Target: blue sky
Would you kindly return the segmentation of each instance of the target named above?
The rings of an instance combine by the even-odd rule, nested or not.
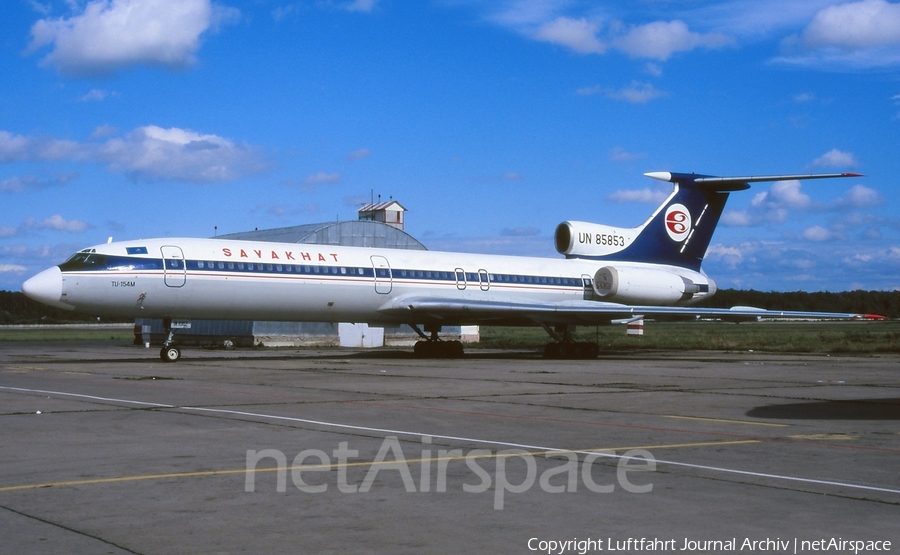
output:
[[[580,1],[576,0],[337,0],[213,2],[206,0],[12,0],[4,2],[0,45],[0,289],[19,290],[23,280],[82,248],[107,241],[162,236],[199,236],[356,218],[356,209],[374,195],[398,200],[409,209],[406,229],[432,249],[558,257],[551,238],[558,222],[572,219],[632,227],[642,223],[670,189],[642,175],[646,171],[675,171],[722,175],[858,172],[865,178],[761,184],[731,197],[703,267],[721,286],[786,291],[900,288],[900,218],[895,180],[900,173],[900,4],[879,0]]]

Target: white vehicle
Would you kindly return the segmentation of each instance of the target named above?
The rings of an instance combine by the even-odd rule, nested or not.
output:
[[[561,222],[555,232],[556,247],[563,259],[194,238],[170,238],[112,242],[81,250],[64,263],[45,270],[23,283],[24,294],[49,306],[107,316],[163,319],[169,334],[159,356],[174,363],[182,355],[175,342],[178,320],[195,319],[350,322],[374,325],[408,324],[422,337],[414,351],[425,356],[461,356],[462,344],[438,339],[442,326],[472,325],[541,326],[556,340],[545,349],[546,357],[583,358],[598,356],[596,344],[572,342],[571,333],[575,325],[599,325],[642,317],[662,319],[792,317],[846,318],[863,317],[855,314],[769,311],[751,308],[716,309],[691,307],[716,292],[716,283],[701,270],[702,261],[729,194],[749,187],[752,182],[859,176],[853,173],[743,177],[717,177],[655,171],[644,175],[673,183],[674,190],[643,225],[630,229],[576,221]]]

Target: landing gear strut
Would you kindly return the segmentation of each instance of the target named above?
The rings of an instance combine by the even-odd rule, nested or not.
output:
[[[177,362],[181,356],[181,351],[178,347],[174,346],[174,330],[170,319],[166,319],[163,321],[167,336],[167,337],[160,351],[160,358],[165,362]]]
[[[555,341],[546,345],[544,351],[544,358],[549,359],[595,359],[599,354],[599,347],[597,344],[588,342],[577,342],[572,340],[571,333],[574,329],[574,326],[559,326],[556,331],[552,330],[548,325],[544,324],[542,326]]]
[[[443,341],[438,336],[442,326],[430,326],[426,325],[425,331],[430,332],[430,336],[425,334],[417,325],[411,323],[411,327],[423,339],[415,343],[414,352],[417,357],[426,358],[460,358],[464,355],[464,351],[462,343],[456,340],[450,341]]]

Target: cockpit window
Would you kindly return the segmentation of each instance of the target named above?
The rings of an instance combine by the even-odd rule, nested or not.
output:
[[[107,256],[93,252],[81,251],[70,257],[67,261],[60,265],[60,269],[64,271],[81,270],[88,270],[95,269],[106,266],[107,262]]]
[[[102,254],[97,253],[95,249],[85,249],[75,254],[59,266],[60,270],[65,272],[90,271],[113,271],[158,270],[163,269],[163,261],[157,257],[148,258],[129,256],[121,256]],[[180,269],[182,261],[176,261]]]

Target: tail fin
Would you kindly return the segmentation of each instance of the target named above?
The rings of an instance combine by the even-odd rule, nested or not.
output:
[[[570,257],[618,260],[666,264],[698,270],[704,257],[730,192],[748,189],[752,182],[778,181],[862,176],[854,173],[783,175],[736,177],[718,177],[694,174],[663,172],[649,172],[645,176],[674,183],[674,190],[645,223],[636,228],[626,230],[578,222],[565,222],[557,228],[556,242],[558,250]],[[602,234],[598,232],[596,246],[590,240],[593,230],[613,230],[614,243],[599,246]],[[576,245],[576,236],[580,242],[590,245]],[[615,236],[615,232],[621,232],[621,237]]]

